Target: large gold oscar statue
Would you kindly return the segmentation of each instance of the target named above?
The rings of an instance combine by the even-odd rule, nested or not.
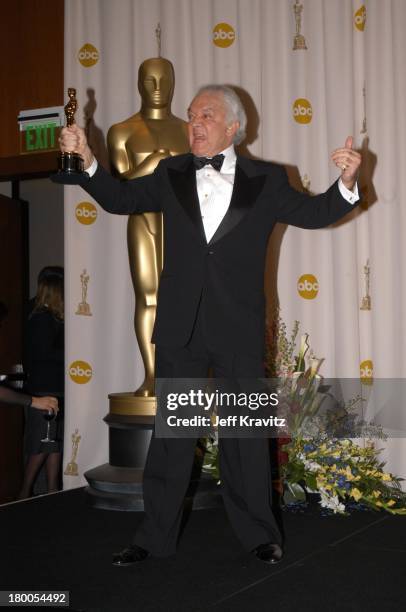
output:
[[[127,119],[112,126],[108,132],[107,141],[110,159],[117,174],[124,179],[132,179],[152,173],[161,159],[189,151],[186,122],[171,114],[171,104],[174,88],[174,68],[169,60],[159,57],[145,60],[139,68],[138,86],[142,102],[140,111]],[[131,215],[128,224],[128,243],[130,264],[136,299],[135,318],[135,329],[145,369],[145,378],[141,387],[132,394],[111,394],[110,399],[110,411],[120,414],[154,414],[155,408],[154,385],[154,347],[150,341],[155,320],[158,284],[163,262],[163,230],[161,213],[146,213],[139,215]]]

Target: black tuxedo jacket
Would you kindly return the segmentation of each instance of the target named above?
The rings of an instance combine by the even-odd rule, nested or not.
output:
[[[268,238],[276,222],[286,223],[305,228],[321,228],[334,222],[354,208],[341,196],[336,182],[322,195],[312,196],[295,191],[289,184],[285,170],[276,164],[237,157],[235,180],[229,209],[211,240],[207,244],[202,222],[196,186],[196,174],[191,153],[168,158],[160,162],[152,175],[122,182],[111,177],[100,165],[92,179],[80,183],[108,213],[125,214],[162,211],[164,219],[164,265],[160,280],[156,319],[152,340],[157,346],[180,347],[186,345],[191,335],[200,301],[204,295],[205,313],[211,345],[221,352],[243,351],[257,356],[264,351],[264,265]]]

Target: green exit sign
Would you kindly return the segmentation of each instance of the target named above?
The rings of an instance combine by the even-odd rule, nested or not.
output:
[[[55,150],[58,150],[58,140],[59,134],[64,122],[64,116],[63,107],[50,107],[52,108],[35,109],[31,110],[21,111],[18,117],[20,136],[20,153],[25,154]]]
[[[23,143],[23,152],[31,152],[47,150],[52,150],[56,148],[56,133],[59,128],[55,123],[48,123],[41,125],[26,125],[24,131],[22,131]]]

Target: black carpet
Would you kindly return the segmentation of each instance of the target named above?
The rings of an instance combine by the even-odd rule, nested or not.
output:
[[[0,507],[0,590],[70,590],[70,610],[123,612],[130,611],[150,612],[216,611],[285,612],[322,611],[359,612],[400,610],[405,608],[404,584],[406,573],[406,519],[381,513],[355,511],[348,517],[322,516],[317,505],[311,505],[302,513],[282,513],[286,541],[284,561],[276,566],[266,566],[242,550],[229,525],[223,509],[196,511],[192,513],[185,527],[177,555],[166,559],[149,559],[137,567],[118,568],[111,565],[111,555],[129,543],[141,515],[135,513],[113,512],[92,509],[87,506],[83,488]]]

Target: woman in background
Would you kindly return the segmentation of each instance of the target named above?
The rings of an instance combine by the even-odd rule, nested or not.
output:
[[[28,407],[25,434],[25,448],[27,459],[22,488],[19,495],[20,500],[31,496],[35,480],[41,468],[45,463],[48,492],[57,491],[60,487],[60,474],[63,446],[63,408],[64,386],[64,299],[63,288],[64,284],[62,268],[51,267],[45,269],[40,273],[37,293],[32,311],[29,316],[27,328],[27,380],[26,391],[31,396],[56,396],[59,401],[58,417],[51,422],[51,437],[55,442],[42,442],[46,435],[47,424],[41,412],[32,407]]]
[[[15,405],[23,407],[31,406],[39,410],[51,411],[57,414],[58,410],[58,400],[54,397],[33,397],[18,391],[13,390],[8,386],[10,383],[8,374],[0,374],[0,402],[10,405]],[[2,327],[8,315],[8,306],[2,301],[0,301],[0,328]]]

